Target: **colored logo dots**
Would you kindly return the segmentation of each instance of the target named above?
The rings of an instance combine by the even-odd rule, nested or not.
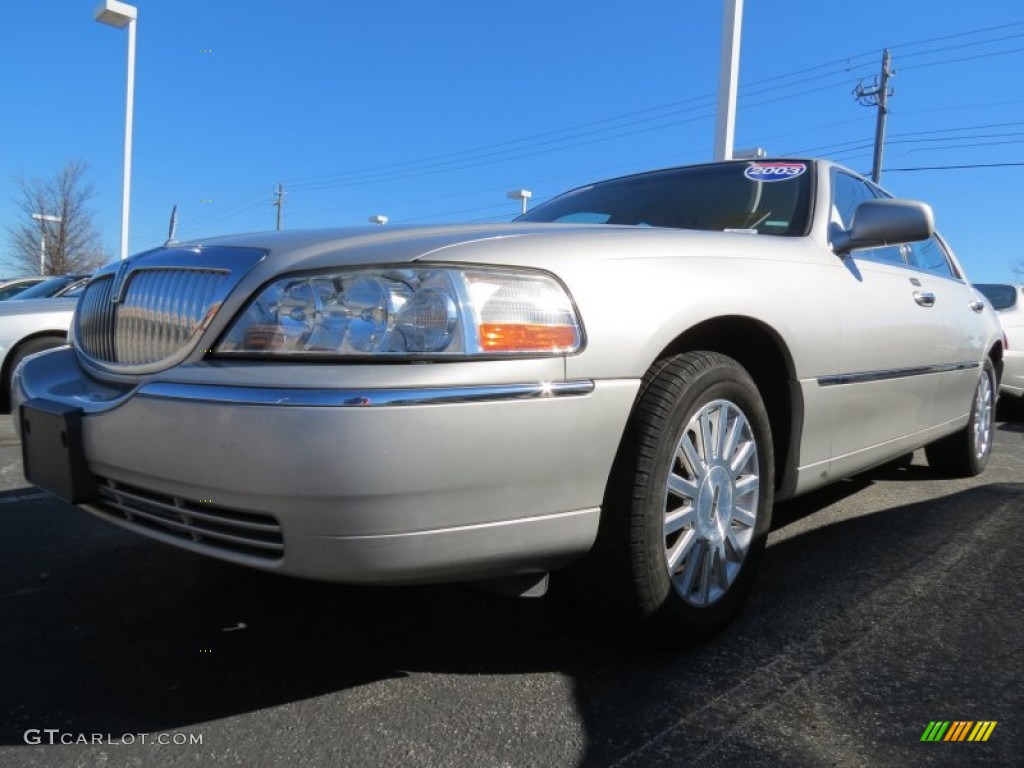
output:
[[[974,742],[988,741],[998,721],[930,721],[920,739],[923,742],[933,742],[944,741],[961,742],[965,741]]]

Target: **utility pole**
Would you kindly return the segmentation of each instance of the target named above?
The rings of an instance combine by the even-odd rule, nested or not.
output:
[[[276,227],[277,231],[282,229],[282,218],[283,200],[284,192],[282,184],[277,184],[276,199],[272,204],[277,207]]]
[[[883,53],[881,75],[874,85],[867,87],[859,82],[853,94],[861,105],[878,108],[876,124],[876,131],[871,179],[875,184],[880,183],[883,152],[885,139],[886,123],[888,112],[888,97],[892,95],[888,84],[889,78],[895,74],[891,69],[891,62],[890,51],[886,48]]]

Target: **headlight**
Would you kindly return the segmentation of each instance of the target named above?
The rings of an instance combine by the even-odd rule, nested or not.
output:
[[[293,275],[279,279],[263,289],[236,320],[215,350],[217,354],[336,357],[399,356],[429,357],[569,354],[580,350],[582,338],[579,320],[566,290],[551,276],[543,272],[480,268],[416,267],[399,269],[357,269],[323,273]]]

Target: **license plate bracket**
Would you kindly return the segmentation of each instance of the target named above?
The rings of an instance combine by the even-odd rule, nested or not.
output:
[[[33,484],[70,503],[81,503],[93,500],[97,497],[96,483],[85,458],[82,434],[83,409],[40,398],[34,398],[23,403],[20,407],[19,417],[21,429],[23,466],[26,478]]]

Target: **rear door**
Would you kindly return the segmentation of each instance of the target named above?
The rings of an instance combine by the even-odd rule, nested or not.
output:
[[[926,240],[905,246],[909,263],[926,290],[935,296],[935,305],[943,319],[944,333],[934,341],[942,358],[937,376],[939,383],[935,404],[935,424],[941,424],[969,415],[973,397],[980,373],[980,363],[985,355],[989,329],[984,313],[984,307],[971,287],[963,280],[940,237],[935,236]]]

